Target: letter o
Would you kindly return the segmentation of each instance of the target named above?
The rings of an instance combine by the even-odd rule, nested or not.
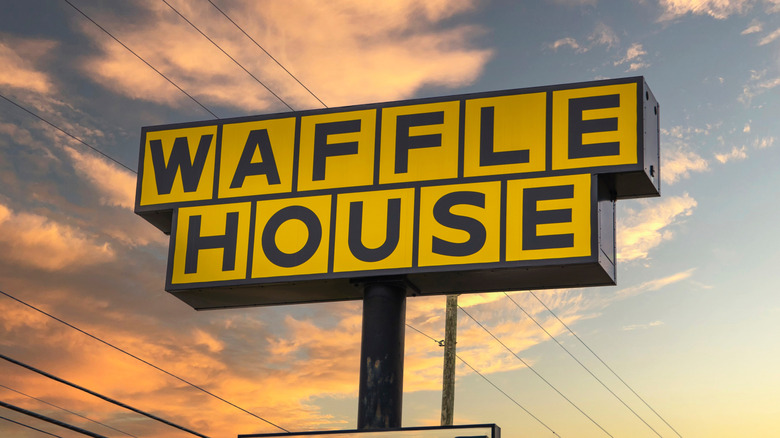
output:
[[[320,245],[322,238],[322,226],[319,219],[314,212],[305,207],[295,205],[286,207],[278,211],[268,220],[262,234],[262,248],[269,261],[277,266],[289,268],[301,265],[310,259],[316,252]],[[304,246],[296,252],[288,253],[281,251],[276,245],[276,235],[280,227],[286,222],[295,219],[300,220],[308,228],[308,238]]]

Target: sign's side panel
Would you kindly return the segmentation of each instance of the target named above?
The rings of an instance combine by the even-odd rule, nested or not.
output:
[[[644,160],[644,169],[658,195],[660,195],[661,188],[660,169],[660,106],[658,102],[647,84],[643,82],[644,96],[643,106],[644,114],[643,135],[645,159]]]
[[[615,173],[611,175],[616,193],[617,199],[621,199],[660,196],[661,185],[660,174],[660,106],[644,80],[640,80],[637,91],[638,113],[637,139],[639,143],[638,148],[641,167],[633,171]]]

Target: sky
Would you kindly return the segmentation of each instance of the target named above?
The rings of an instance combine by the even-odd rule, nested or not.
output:
[[[777,219],[780,214],[780,126],[780,2],[776,0],[550,0],[530,2],[451,0],[374,2],[212,0],[295,77],[296,81],[206,0],[168,2],[266,85],[265,89],[160,0],[4,1],[0,10],[0,174],[0,290],[205,389],[291,432],[356,427],[361,310],[360,301],[204,311],[196,311],[164,290],[168,237],[133,212],[141,126],[146,126],[319,108],[637,76],[644,76],[661,107],[661,197],[617,202],[617,286],[572,289],[460,295],[455,424],[497,423],[505,437],[654,437],[780,436],[780,314]],[[281,430],[5,296],[0,296],[0,353],[213,438]],[[128,436],[66,413],[29,396],[63,407],[137,437],[190,436],[3,361],[0,365],[0,400],[110,436]],[[445,297],[408,298],[403,409],[403,426],[433,426],[439,423],[442,350],[433,339],[443,339]],[[0,416],[62,436],[78,435],[0,407]],[[47,435],[0,419],[1,436],[34,437]],[[64,130],[69,136],[13,105],[10,100]],[[479,324],[499,338],[513,353],[496,342]],[[115,160],[99,155],[71,135]]]

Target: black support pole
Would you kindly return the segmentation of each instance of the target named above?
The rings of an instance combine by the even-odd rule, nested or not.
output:
[[[390,278],[361,282],[364,292],[358,413],[357,430],[375,430],[401,427],[403,386],[403,371],[405,324],[406,285],[404,281]]]

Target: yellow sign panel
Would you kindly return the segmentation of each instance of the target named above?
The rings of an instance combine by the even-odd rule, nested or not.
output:
[[[189,128],[150,132],[146,137],[143,152],[143,162],[140,194],[137,198],[137,205],[144,206],[212,199],[213,193],[217,126],[206,126]]]
[[[464,177],[538,172],[545,170],[546,144],[546,92],[473,99],[466,101],[464,168]]]
[[[365,271],[369,270],[409,268],[413,267],[413,233],[415,197],[413,188],[382,191],[346,193],[337,195],[334,253],[334,272]]]
[[[246,279],[251,206],[250,202],[238,204],[222,204],[213,206],[187,207],[180,208],[177,215],[176,230],[173,241],[174,249],[173,261],[170,275],[172,284],[181,284]]]
[[[459,101],[446,102],[407,106],[390,107],[382,109],[382,125],[379,172],[379,184],[446,179],[458,177],[458,157]]]
[[[320,273],[328,271],[328,256],[331,215],[331,195],[312,197],[258,201],[256,211],[252,272],[252,278],[280,277]]]
[[[552,138],[552,169],[569,169],[634,164],[638,163],[637,136],[638,119],[637,114],[637,83],[625,84],[557,91],[553,92],[553,113],[552,122],[555,127]]]
[[[231,124],[223,126],[220,160],[218,198],[223,199],[237,197],[291,192],[292,186],[293,158],[296,122],[295,118],[286,118]]]
[[[419,266],[434,266],[500,262],[501,183],[497,181],[489,182],[426,187],[421,190],[420,213]]]
[[[591,197],[591,175],[582,174],[566,176],[508,181],[507,189],[507,220],[507,231],[506,240],[508,261],[554,259],[573,257],[583,257],[591,255],[592,244],[591,219],[592,210]]]
[[[351,294],[318,296],[300,286],[304,280],[323,285],[383,275],[400,275],[427,286],[420,293],[450,293],[511,288],[517,274],[536,287],[557,287],[568,284],[603,284],[614,280],[614,245],[614,223],[610,207],[616,199],[658,195],[658,105],[641,77],[616,80],[476,94],[179,125],[143,128],[135,212],[172,235],[167,287],[178,294],[224,287],[245,298],[219,298],[209,306],[350,299]],[[246,286],[290,291],[292,298],[276,298],[238,288]],[[553,269],[571,265],[567,279]]]
[[[301,191],[361,186],[369,186],[373,184],[373,169],[374,165],[376,110],[361,111],[326,114],[302,117],[301,122],[301,135],[298,174],[298,187]]]

